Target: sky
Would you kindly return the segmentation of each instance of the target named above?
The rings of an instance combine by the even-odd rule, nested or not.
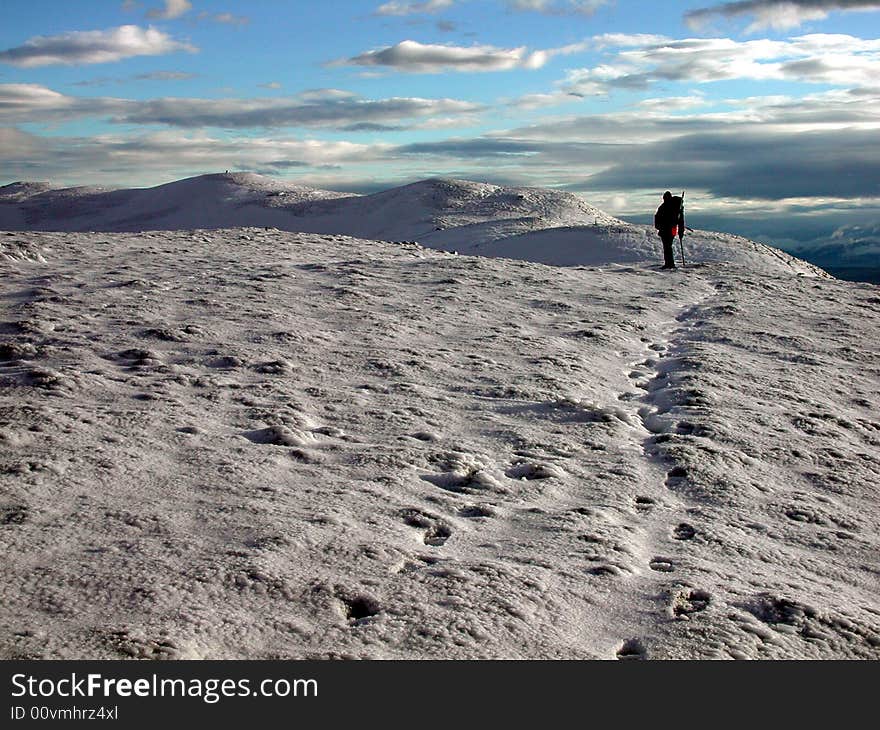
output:
[[[697,225],[784,244],[815,241],[879,225],[880,215],[880,0],[775,0],[652,2],[638,0],[339,0],[329,3],[270,0],[89,0],[4,0],[0,39],[0,185],[20,180],[46,180],[59,185],[96,184],[112,187],[144,187],[213,171],[248,170],[318,188],[365,193],[435,176],[564,189],[615,215],[648,221],[664,189],[687,190],[688,212]]]

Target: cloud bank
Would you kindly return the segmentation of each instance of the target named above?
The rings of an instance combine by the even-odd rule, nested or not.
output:
[[[482,105],[450,99],[398,98],[369,100],[353,97],[338,98],[328,97],[314,100],[292,99],[231,99],[225,100],[173,98],[153,100],[132,105],[129,110],[116,117],[116,121],[133,124],[160,124],[182,128],[196,128],[207,127],[230,128],[329,127],[348,130],[352,125],[393,125],[395,129],[402,129],[409,120],[448,115],[473,114],[483,109]],[[374,126],[373,130],[381,130],[381,126]]]
[[[738,79],[757,81],[785,81],[852,86],[873,85],[880,76],[880,39],[862,39],[840,34],[811,34],[783,40],[760,39],[742,42],[727,38],[693,38],[677,40],[647,37],[647,42],[641,42],[639,37],[616,37],[604,42],[621,46],[612,60],[594,67],[570,70],[560,86],[567,93],[585,96],[605,94],[616,88],[643,90],[661,82],[707,83]]]
[[[0,84],[0,124],[17,124],[31,122],[55,122],[76,117],[106,117],[117,123],[159,125],[188,129],[211,127],[228,129],[297,127],[334,129],[350,131],[384,131],[445,126],[445,122],[480,113],[485,109],[482,105],[461,100],[406,97],[371,100],[343,91],[330,89],[316,90],[290,98],[208,99],[172,97],[143,101],[104,97],[72,97],[36,84]]]

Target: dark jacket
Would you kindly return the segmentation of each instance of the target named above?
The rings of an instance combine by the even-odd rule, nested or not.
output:
[[[654,225],[661,236],[673,237],[680,234],[683,235],[685,229],[684,210],[683,212],[682,198],[678,196],[674,196],[662,203],[655,214]]]

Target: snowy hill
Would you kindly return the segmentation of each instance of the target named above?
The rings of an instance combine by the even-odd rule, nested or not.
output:
[[[113,231],[170,230],[243,226],[271,226],[289,219],[285,209],[315,199],[339,197],[343,194],[306,188],[249,173],[203,175],[146,189],[110,190],[88,187],[55,189],[43,184],[16,183],[0,188],[0,230]]]
[[[309,224],[323,232],[331,231],[372,239],[414,239],[433,248],[446,249],[457,246],[464,250],[507,236],[563,225],[588,225],[621,223],[572,194],[540,188],[512,188],[452,179],[431,179],[367,196],[346,199],[316,206],[308,217],[313,219]]]
[[[416,241],[431,248],[560,265],[601,265],[659,260],[659,242],[654,229],[632,225],[604,213],[572,193],[538,188],[514,188],[450,179],[431,179],[362,197],[306,188],[247,173],[204,175],[148,189],[107,191],[92,188],[48,189],[43,185],[17,183],[0,189],[0,230],[108,231],[179,230],[244,226],[271,227],[289,231],[344,235],[373,240]],[[771,247],[726,234],[696,231],[687,237],[686,257],[693,262],[730,262],[759,271],[825,275],[820,269]]]
[[[509,259],[458,256],[413,245],[324,235],[241,229],[115,234],[13,232],[0,235],[0,292],[6,307],[0,335],[0,548],[4,556],[0,609],[0,658],[880,658],[877,479],[880,468],[880,298],[875,287],[708,262],[662,276],[641,264],[558,268]],[[476,189],[460,216],[487,204]]]

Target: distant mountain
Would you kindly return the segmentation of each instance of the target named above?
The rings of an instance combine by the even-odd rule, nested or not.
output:
[[[606,265],[660,260],[659,241],[653,228],[630,224],[606,214],[575,194],[551,189],[507,187],[453,179],[431,179],[363,196],[306,188],[252,173],[208,174],[146,189],[112,190],[90,187],[56,189],[45,183],[16,183],[0,188],[0,229],[15,230],[131,232],[146,230],[183,230],[203,228],[273,227],[289,231],[348,235],[364,239],[417,241],[426,247],[469,254],[518,259],[557,265]],[[735,263],[764,271],[825,276],[823,270],[772,247],[727,234],[696,231],[685,238],[685,256],[690,262],[717,261]]]
[[[16,183],[0,188],[0,228],[11,230],[96,231],[121,232],[250,226],[279,226],[290,218],[286,210],[292,206],[316,199],[342,197],[342,193],[314,190],[250,173],[204,175],[145,189],[108,190],[94,187],[53,188],[45,183]]]
[[[848,225],[837,229],[830,238],[808,242],[794,252],[820,264],[844,267],[860,267],[875,268],[880,267],[880,222],[866,225]]]

